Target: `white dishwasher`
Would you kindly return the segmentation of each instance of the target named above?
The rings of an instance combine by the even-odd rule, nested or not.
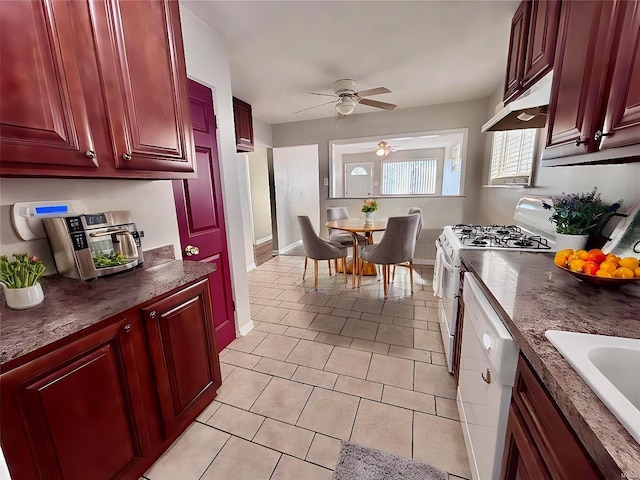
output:
[[[473,480],[493,480],[499,478],[506,431],[508,412],[515,375],[519,350],[516,344],[483,292],[477,279],[472,273],[466,272],[464,276],[463,298],[464,304],[464,313],[457,403]]]

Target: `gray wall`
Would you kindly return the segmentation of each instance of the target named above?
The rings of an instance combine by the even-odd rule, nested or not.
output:
[[[256,146],[254,152],[247,155],[248,159],[251,197],[254,242],[264,240],[272,237],[271,220],[271,212],[269,188],[269,182],[267,156],[267,149],[264,147]]]
[[[328,186],[323,186],[323,178],[329,178],[329,141],[333,140],[393,134],[462,128],[469,128],[463,196],[398,198],[380,198],[378,215],[385,217],[406,214],[408,208],[413,206],[422,207],[424,214],[424,229],[439,229],[448,224],[464,222],[478,223],[479,219],[478,201],[480,194],[481,176],[484,157],[485,140],[480,131],[481,125],[487,120],[488,98],[448,104],[354,115],[338,121],[331,118],[272,125],[272,134],[275,147],[312,144],[319,144],[319,180],[321,225],[326,222],[326,208],[332,206],[346,206],[352,217],[359,217],[362,199],[328,199]],[[428,241],[421,238],[416,250],[416,259],[434,260],[434,250]]]

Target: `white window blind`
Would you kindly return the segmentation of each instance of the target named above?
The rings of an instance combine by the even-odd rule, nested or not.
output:
[[[382,195],[405,195],[436,194],[437,159],[425,159],[423,160],[401,161],[386,161],[382,163]]]
[[[536,143],[537,133],[538,129],[528,129],[524,130],[513,130],[501,132],[494,132],[491,164],[490,183],[495,184],[527,184],[530,182]]]

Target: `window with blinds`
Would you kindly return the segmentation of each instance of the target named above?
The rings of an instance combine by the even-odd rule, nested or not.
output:
[[[524,130],[513,130],[501,132],[494,132],[490,176],[490,184],[520,184],[529,185],[531,177],[538,129],[526,129]]]
[[[422,159],[424,160],[400,161],[386,161],[382,163],[382,195],[413,195],[436,194],[437,159]]]

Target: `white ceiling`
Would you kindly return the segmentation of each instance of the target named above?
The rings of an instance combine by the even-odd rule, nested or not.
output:
[[[230,56],[233,94],[252,105],[254,117],[271,124],[335,116],[334,106],[330,104],[297,114],[292,113],[328,101],[332,98],[311,95],[306,92],[333,93],[332,84],[336,79],[351,78],[359,82],[359,90],[385,86],[393,92],[369,98],[397,104],[399,109],[468,100],[487,97],[502,83],[506,64],[510,22],[520,0],[469,1],[182,1],[184,5],[221,34]],[[359,105],[355,113],[379,112],[377,108]]]

